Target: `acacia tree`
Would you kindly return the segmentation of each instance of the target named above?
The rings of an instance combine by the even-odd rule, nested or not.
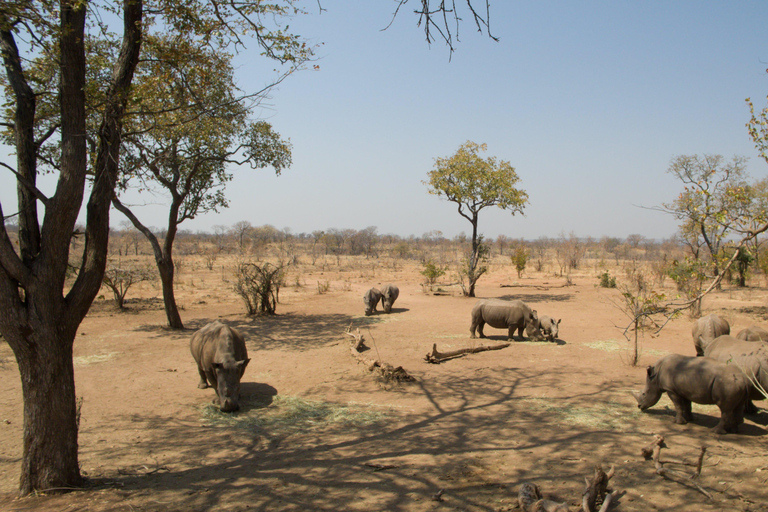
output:
[[[469,221],[472,227],[471,251],[468,258],[466,268],[468,288],[465,292],[466,296],[475,297],[475,284],[485,271],[485,267],[477,267],[483,255],[482,237],[478,232],[479,212],[485,208],[495,206],[512,214],[521,213],[528,199],[527,193],[514,187],[520,180],[510,163],[503,160],[499,161],[494,157],[482,158],[479,153],[487,150],[486,144],[478,144],[467,140],[454,155],[446,158],[436,158],[433,170],[428,173],[428,180],[424,182],[429,188],[429,192],[456,204],[460,215]]]
[[[173,246],[180,223],[201,214],[228,206],[222,187],[231,179],[226,166],[249,164],[253,169],[271,165],[278,174],[291,163],[291,147],[264,121],[252,123],[247,121],[249,109],[245,98],[237,95],[230,55],[221,48],[210,48],[211,42],[192,34],[185,37],[177,35],[147,38],[146,53],[148,57],[138,69],[132,99],[138,112],[130,126],[133,131],[124,136],[123,178],[119,188],[128,190],[135,181],[142,188],[153,190],[159,188],[170,197],[167,224],[162,242],[117,195],[112,202],[151,243],[161,280],[166,316],[170,327],[180,329],[183,325],[175,299],[174,284]],[[292,62],[288,74],[302,64],[312,53],[302,44],[296,44],[291,48],[286,48],[282,58]]]
[[[684,190],[674,202],[663,205],[662,210],[675,216],[681,223],[680,228],[684,238],[690,240],[689,245],[693,248],[697,245],[695,241],[700,239],[709,252],[711,268],[714,276],[719,276],[722,270],[721,251],[736,222],[733,212],[743,203],[743,190],[746,185],[744,165],[746,160],[741,157],[735,157],[729,162],[725,162],[721,155],[680,155],[672,160],[668,172],[676,176],[684,185]]]

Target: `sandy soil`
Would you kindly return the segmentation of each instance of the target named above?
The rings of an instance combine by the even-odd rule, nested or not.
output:
[[[577,510],[586,477],[597,464],[617,467],[612,487],[622,493],[615,510],[768,511],[767,411],[748,418],[738,435],[719,436],[710,431],[720,417],[716,406],[694,406],[694,423],[675,426],[672,404],[666,397],[646,413],[639,412],[629,392],[642,386],[646,365],[671,352],[694,355],[688,316],[672,321],[659,336],[642,338],[640,365],[628,366],[629,348],[621,333],[627,318],[614,304],[619,292],[597,287],[596,270],[574,275],[572,287],[562,278],[533,273],[519,280],[512,269],[498,267],[480,280],[477,296],[523,299],[540,313],[562,319],[558,343],[520,342],[502,350],[480,353],[432,366],[422,360],[434,343],[444,351],[480,344],[469,338],[469,314],[474,302],[448,286],[442,294],[424,293],[415,263],[383,266],[371,261],[349,270],[302,270],[282,291],[277,317],[248,318],[220,268],[210,271],[199,262],[182,271],[177,289],[186,331],[167,330],[158,289],[149,283],[130,292],[127,312],[116,312],[109,296],[98,300],[82,325],[75,344],[77,394],[81,398],[80,463],[89,487],[69,494],[16,499],[22,432],[20,381],[12,353],[4,343],[0,349],[0,494],[0,509],[16,511],[370,510],[514,510],[519,483],[533,480],[549,498],[567,502]],[[214,391],[197,389],[198,376],[187,345],[194,330],[218,318],[243,331],[252,360],[243,379],[243,410],[231,416],[218,413],[209,406]],[[744,290],[727,289],[705,300],[705,313],[718,312],[730,320],[734,332],[753,324],[766,324],[768,289],[754,287]],[[661,478],[639,452],[657,433],[665,436],[668,446],[662,457],[694,461],[702,444],[708,449],[698,483],[714,495],[712,502],[694,488]],[[418,382],[391,387],[380,383],[350,356],[345,330],[360,327],[374,356],[405,368]],[[368,287],[386,282],[398,283],[401,294],[391,314],[363,317],[362,295]],[[488,327],[491,343],[505,340],[505,332]],[[329,282],[331,291],[319,295],[317,285]],[[443,502],[430,499],[443,488]],[[380,471],[365,464],[395,466]]]

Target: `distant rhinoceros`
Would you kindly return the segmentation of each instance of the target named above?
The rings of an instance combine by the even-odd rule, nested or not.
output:
[[[382,296],[381,300],[383,309],[385,313],[390,313],[393,305],[395,301],[399,295],[399,289],[396,285],[392,284],[387,284],[382,287],[381,292]]]
[[[508,329],[508,339],[513,340],[513,334],[517,329],[519,337],[523,338],[523,331],[534,340],[543,340],[539,325],[539,321],[536,311],[529,308],[526,304],[519,300],[509,301],[497,299],[484,299],[477,302],[471,313],[471,338],[476,338],[475,331],[479,334],[479,338],[484,338],[483,327],[487,324],[492,327]]]
[[[645,387],[641,393],[633,393],[641,410],[645,410],[658,402],[662,394],[666,391],[676,410],[675,424],[685,424],[692,419],[691,402],[702,404],[716,404],[721,412],[721,419],[714,429],[716,433],[736,432],[743,419],[745,407],[748,401],[750,384],[745,376],[737,366],[723,363],[707,357],[694,357],[672,354],[662,357],[654,366],[648,366]]]
[[[705,355],[700,342],[702,338],[705,342],[709,342],[720,336],[730,334],[730,325],[726,320],[715,314],[711,314],[700,318],[695,321],[692,328],[692,335],[697,356]]]
[[[210,386],[214,388],[216,395],[213,403],[218,404],[222,412],[231,412],[239,409],[239,400],[240,380],[249,361],[247,351],[243,337],[238,331],[217,320],[208,324],[193,334],[190,343],[190,350],[197,364],[200,380],[197,388],[204,389]]]
[[[740,331],[735,337],[740,340],[753,341],[768,341],[768,331],[761,327],[757,326],[750,326]]]
[[[541,333],[545,340],[553,341],[557,339],[559,331],[559,325],[562,319],[555,320],[547,315],[543,315],[539,321]]]
[[[709,342],[701,341],[705,356],[732,365],[744,373],[752,382],[750,394],[750,400],[747,406],[747,414],[758,412],[751,400],[761,400],[766,398],[759,388],[768,391],[768,343],[740,340],[729,335],[720,336]]]
[[[382,297],[382,293],[376,288],[372,288],[364,294],[363,298],[365,306],[365,315],[368,316],[375,312],[378,304]]]

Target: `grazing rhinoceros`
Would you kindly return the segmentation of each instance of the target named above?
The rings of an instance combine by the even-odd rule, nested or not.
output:
[[[702,338],[705,342],[709,342],[720,336],[730,334],[730,325],[726,320],[715,314],[711,314],[700,318],[695,321],[692,328],[692,334],[697,356],[702,356],[704,353],[699,340]]]
[[[476,329],[480,338],[484,338],[483,327],[487,324],[493,328],[508,328],[508,339],[513,341],[513,335],[516,329],[519,337],[523,338],[523,330],[525,329],[527,335],[535,340],[543,340],[539,326],[538,313],[519,300],[510,301],[495,299],[484,299],[477,302],[471,313],[471,338],[475,338]]]
[[[381,292],[382,296],[381,300],[383,309],[385,313],[390,313],[393,305],[395,301],[399,295],[399,289],[396,285],[392,284],[387,284],[382,287]]]
[[[213,402],[218,405],[223,412],[231,412],[239,409],[239,400],[240,380],[249,361],[244,340],[239,332],[218,320],[208,324],[193,334],[190,343],[190,350],[197,364],[200,377],[198,388],[204,389],[210,386],[214,388],[216,396]]]
[[[542,336],[547,340],[551,341],[555,341],[557,339],[559,331],[559,325],[562,319],[559,319],[556,321],[552,318],[544,314],[540,319],[539,323]]]
[[[768,390],[768,343],[740,340],[729,335],[725,335],[717,338],[708,343],[702,339],[702,344],[705,356],[731,365],[741,370],[752,383],[750,394],[750,399],[746,411],[749,415],[758,411],[751,400],[761,400],[766,398],[759,388],[760,386],[764,390]]]
[[[702,404],[716,404],[721,412],[721,419],[714,429],[715,433],[737,432],[738,427],[743,421],[745,407],[748,401],[750,384],[739,368],[735,365],[723,363],[707,357],[693,357],[674,354],[670,354],[657,361],[655,365],[647,367],[647,376],[644,390],[640,393],[633,393],[641,410],[645,410],[657,403],[665,391],[675,406],[676,413],[675,424],[685,424],[692,419],[691,402]]]
[[[382,297],[382,293],[376,288],[372,288],[365,293],[363,298],[365,306],[365,315],[368,316],[375,312],[378,304]]]
[[[761,327],[757,326],[750,326],[740,331],[735,337],[740,340],[753,341],[768,341],[768,331]]]

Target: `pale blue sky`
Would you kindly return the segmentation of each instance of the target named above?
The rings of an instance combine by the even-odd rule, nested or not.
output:
[[[750,114],[744,100],[749,96],[762,109],[768,93],[768,2],[606,1],[491,2],[491,28],[499,43],[480,35],[465,21],[452,59],[441,41],[428,46],[411,10],[405,9],[386,32],[395,4],[391,0],[344,1],[322,0],[326,12],[319,15],[314,2],[306,2],[312,13],[291,22],[291,29],[321,45],[317,52],[319,69],[299,72],[276,89],[261,114],[294,145],[293,166],[278,177],[266,170],[234,169],[235,178],[228,188],[231,207],[220,214],[205,215],[180,227],[197,231],[246,220],[255,225],[268,224],[298,232],[377,226],[380,233],[416,234],[438,229],[449,237],[471,229],[453,205],[428,194],[423,182],[436,157],[450,156],[467,140],[488,144],[488,154],[512,163],[531,199],[523,217],[492,209],[481,212],[479,229],[488,236],[504,235],[531,239],[573,232],[580,236],[626,236],[635,232],[654,239],[671,236],[677,228],[674,218],[644,209],[670,201],[683,189],[666,171],[673,156],[706,153],[749,156],[748,170],[753,177],[764,177],[768,167],[758,156],[745,127]],[[238,57],[241,87],[255,90],[269,81],[271,66],[251,51]],[[163,219],[162,210],[146,208],[142,217]],[[4,207],[14,194],[4,185],[0,194]],[[113,212],[113,226],[124,220],[118,212]]]

